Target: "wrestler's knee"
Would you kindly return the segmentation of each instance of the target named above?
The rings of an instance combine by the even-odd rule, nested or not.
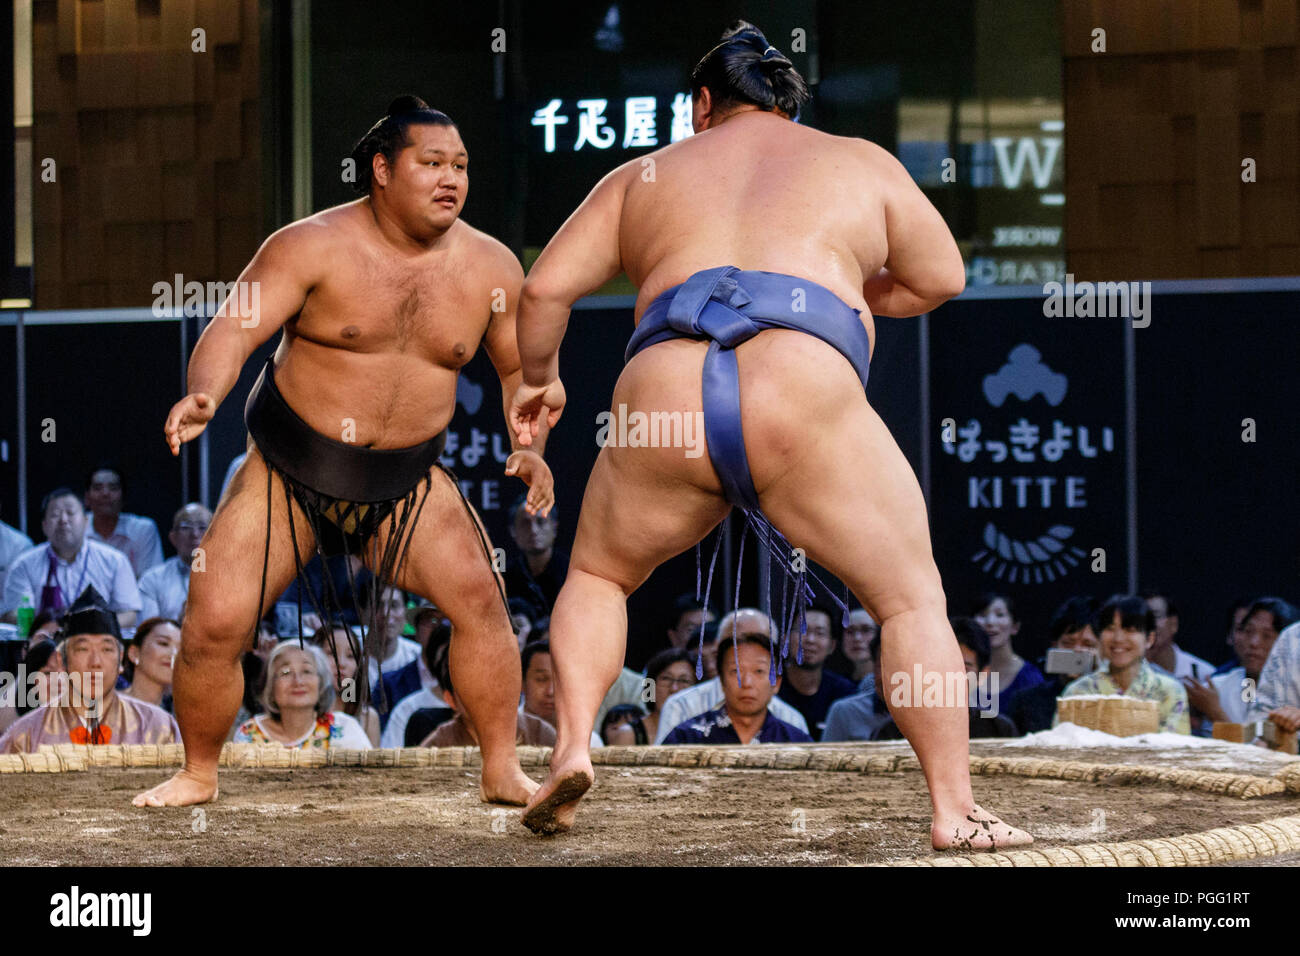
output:
[[[238,657],[245,648],[245,641],[250,642],[257,617],[257,609],[251,604],[222,598],[215,594],[209,595],[205,588],[196,592],[192,589],[183,621],[182,655],[189,660],[214,657],[223,658]]]

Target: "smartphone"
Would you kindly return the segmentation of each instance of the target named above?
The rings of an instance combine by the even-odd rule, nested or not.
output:
[[[1047,651],[1045,667],[1047,673],[1052,674],[1079,675],[1090,673],[1095,670],[1097,666],[1095,653],[1091,651],[1082,651],[1053,648]]]

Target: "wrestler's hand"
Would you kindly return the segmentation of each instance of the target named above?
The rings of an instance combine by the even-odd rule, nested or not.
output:
[[[519,477],[530,487],[525,504],[525,511],[532,516],[540,513],[543,517],[548,515],[554,503],[554,489],[553,476],[549,467],[543,458],[535,452],[524,450],[512,452],[506,463],[505,474]]]
[[[526,447],[531,445],[540,428],[541,416],[545,413],[548,426],[554,428],[560,417],[567,398],[564,388],[558,377],[546,385],[538,387],[520,383],[512,400],[509,415],[510,425],[515,432],[520,444]]]
[[[164,430],[166,439],[173,455],[179,455],[180,445],[193,439],[202,433],[208,423],[214,416],[218,404],[206,393],[191,393],[173,406],[165,422]]]

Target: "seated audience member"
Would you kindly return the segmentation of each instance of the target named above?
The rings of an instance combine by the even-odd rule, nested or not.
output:
[[[1253,689],[1258,687],[1262,670],[1281,632],[1300,619],[1300,610],[1280,598],[1265,597],[1251,603],[1242,616],[1234,639],[1234,657],[1239,663],[1236,667],[1201,681],[1190,677],[1183,679],[1192,710],[1192,721],[1195,732],[1202,736],[1211,736],[1214,722],[1244,723],[1247,719],[1250,698],[1254,696]]]
[[[695,637],[687,644],[685,650],[688,655],[692,671],[702,681],[709,681],[717,678],[716,656],[719,633],[717,622],[708,622],[697,632]]]
[[[276,601],[277,605],[301,606],[303,615],[301,635],[305,640],[323,625],[322,612],[349,626],[361,627],[368,622],[368,601],[374,588],[374,577],[358,556],[338,554],[323,558],[316,554],[307,562]],[[288,630],[280,634],[281,638],[300,637],[295,616]]]
[[[296,640],[286,640],[276,647],[267,663],[267,681],[262,700],[263,711],[239,726],[232,739],[237,743],[278,743],[288,748],[313,749],[371,749],[371,743],[360,723],[354,717],[332,711],[335,695],[330,668],[321,650],[310,644],[300,647]]]
[[[42,527],[46,542],[24,552],[15,559],[6,576],[0,610],[7,622],[16,621],[16,610],[25,598],[38,613],[62,614],[87,586],[93,587],[107,607],[116,613],[121,627],[129,627],[136,622],[141,600],[130,562],[122,552],[86,536],[88,520],[80,498],[68,488],[58,488],[48,494],[42,502]]]
[[[968,695],[970,699],[968,732],[971,739],[1014,737],[1018,735],[1016,725],[1004,715],[995,712],[989,715],[979,706],[981,693],[992,694],[992,682],[988,676],[991,653],[988,636],[972,618],[956,617],[950,620],[964,662]],[[871,740],[897,740],[906,739],[892,718],[877,728]],[[985,674],[983,691],[979,688],[980,676]],[[945,682],[943,693],[947,694],[949,685]],[[906,699],[894,702],[906,706]],[[891,684],[888,694],[893,695],[894,688]]]
[[[174,718],[159,707],[119,694],[114,686],[122,668],[124,648],[117,618],[93,587],[87,587],[61,620],[64,677],[51,692],[50,702],[16,720],[0,738],[0,753],[36,752],[43,744],[167,744],[181,741]]]
[[[874,680],[868,682],[874,673],[870,648],[872,640],[879,632],[879,626],[865,609],[855,608],[849,612],[849,624],[843,628],[841,652],[853,670],[848,676],[858,693],[870,690],[875,684]]]
[[[556,719],[554,670],[548,641],[532,641],[521,651],[521,662],[523,674],[523,702],[520,709],[524,712],[540,718],[554,728]],[[602,747],[605,743],[594,729],[590,741],[592,747]]]
[[[131,565],[133,576],[137,579],[147,571],[164,561],[160,536],[155,522],[147,517],[123,512],[123,481],[120,471],[113,467],[101,467],[92,472],[88,479],[83,503],[91,518],[87,532],[88,537],[114,548],[126,555]]]
[[[1284,629],[1279,635],[1261,672],[1255,701],[1248,708],[1247,721],[1270,720],[1284,731],[1300,730],[1300,623],[1295,623]]]
[[[778,693],[781,699],[797,709],[804,717],[810,734],[820,740],[829,707],[837,700],[856,692],[856,683],[825,667],[826,662],[838,645],[839,614],[822,607],[808,608],[804,616],[806,632],[801,636],[797,619],[785,639],[788,644],[784,676]]]
[[[58,651],[56,643],[47,632],[33,627],[33,634],[26,647],[21,669],[16,676],[16,680],[0,691],[0,733],[4,732],[19,718],[51,700],[51,682],[56,674],[62,674],[64,670],[62,657]]]
[[[152,704],[171,712],[171,689],[175,658],[181,646],[181,630],[178,622],[169,618],[153,617],[146,620],[137,628],[126,650],[126,656],[130,666],[130,684],[124,693],[137,700]]]
[[[313,634],[311,640],[322,652],[330,671],[330,679],[336,694],[334,709],[355,719],[360,723],[372,745],[376,747],[380,745],[380,718],[375,709],[368,704],[361,704],[361,692],[356,679],[358,664],[353,643],[355,638],[348,627],[340,623],[318,629]]]
[[[832,704],[827,715],[825,730],[822,738],[823,742],[837,742],[873,740],[879,728],[893,721],[877,677],[881,672],[881,637],[878,630],[869,641],[869,653],[872,663],[872,672],[864,680],[865,689],[841,699]]]
[[[1216,669],[1205,660],[1183,650],[1175,642],[1180,623],[1178,610],[1171,599],[1161,590],[1149,589],[1140,593],[1154,615],[1156,629],[1146,653],[1146,660],[1163,673],[1180,680],[1186,677],[1204,680]]]
[[[399,668],[383,674],[382,679],[373,683],[371,691],[371,703],[379,713],[382,729],[386,730],[394,708],[405,698],[422,690],[434,691],[437,685],[436,678],[429,664],[428,643],[437,644],[450,639],[450,623],[441,618],[436,628],[423,648],[415,644],[419,652],[415,657]],[[370,673],[375,673],[372,666]]]
[[[435,657],[436,675],[443,699],[455,712],[455,716],[438,727],[419,745],[426,747],[478,746],[477,732],[468,718],[455,691],[450,670],[449,644],[439,648]],[[532,714],[520,711],[517,716],[517,728],[516,743],[521,745],[542,746],[553,746],[557,737],[552,724]]]
[[[404,696],[393,705],[383,728],[381,743],[384,748],[397,748],[416,745],[427,735],[427,730],[413,745],[408,739],[408,725],[413,715],[422,710],[433,708],[444,709],[445,699],[437,677],[436,659],[438,654],[443,653],[450,643],[453,629],[449,621],[440,618],[425,643],[420,661],[423,666],[417,666],[419,687]],[[393,675],[395,689],[397,675]]]
[[[1092,629],[1092,620],[1097,609],[1097,601],[1088,595],[1068,598],[1054,613],[1049,624],[1049,636],[1052,648],[1063,650],[1092,653],[1095,667],[1100,664],[1100,640]],[[1011,697],[1007,714],[1022,735],[1050,729],[1056,713],[1057,700],[1066,685],[1081,677],[1083,673],[1067,674],[1046,673],[1044,668],[1045,682],[1018,692]]]
[[[656,653],[647,663],[644,679],[651,681],[649,699],[644,703],[648,713],[635,703],[621,704],[623,717],[619,722],[619,726],[606,729],[602,726],[601,734],[607,744],[632,745],[646,745],[655,739],[659,726],[658,704],[680,690],[695,684],[695,672],[685,649],[669,648]]]
[[[178,552],[174,556],[151,568],[139,577],[138,587],[142,598],[142,618],[161,617],[181,621],[188,594],[193,557],[211,520],[211,512],[201,504],[190,503],[175,513],[168,539]]]
[[[1043,683],[1045,678],[1035,665],[1025,660],[1014,651],[1012,638],[1020,631],[1021,625],[1014,602],[1008,596],[987,591],[979,596],[971,603],[971,616],[989,637],[991,651],[990,674],[996,673],[999,692],[998,713],[1008,713],[1011,699],[1015,693]]]
[[[1226,638],[1226,643],[1230,649],[1234,650],[1233,655],[1223,664],[1218,667],[1213,673],[1217,676],[1233,670],[1241,665],[1235,654],[1237,631],[1245,617],[1247,612],[1254,599],[1238,597],[1229,605],[1228,624]]]
[[[510,535],[514,544],[507,558],[503,578],[506,594],[525,603],[533,620],[550,617],[556,599],[567,575],[569,556],[567,552],[555,546],[558,524],[558,511],[554,506],[547,515],[530,515],[525,508],[526,495],[521,495],[510,507],[508,515]]]
[[[673,603],[671,624],[667,631],[668,648],[689,649],[698,643],[700,637],[702,624],[716,622],[717,616],[712,607],[705,607],[693,593],[688,592],[678,596]]]
[[[798,728],[784,722],[771,714],[767,706],[781,686],[781,678],[777,676],[775,685],[770,682],[772,663],[771,641],[767,635],[742,632],[722,639],[719,645],[718,663],[724,698],[722,704],[707,712],[677,725],[664,739],[664,744],[730,744],[811,742],[811,737]]]
[[[649,742],[645,737],[643,728],[638,735],[636,729],[646,712],[634,704],[619,704],[607,711],[597,730],[607,746],[622,745],[644,745]]]
[[[599,728],[607,712],[612,708],[624,704],[631,705],[644,712],[642,707],[646,684],[646,676],[642,673],[625,666],[623,667],[603,699],[597,713],[595,724]]]
[[[511,597],[508,602],[512,625],[516,633],[516,637],[520,651],[525,646],[534,627],[534,623],[531,616],[533,612],[532,606],[526,601],[520,598]]]
[[[662,743],[669,732],[682,722],[716,708],[724,700],[721,678],[715,676],[678,692],[663,702],[654,743]],[[740,608],[725,615],[718,624],[718,632],[723,640],[737,633],[753,633],[775,642],[776,627],[771,618],[755,608]],[[775,695],[768,705],[775,717],[807,733],[808,727],[802,713]]]
[[[1100,636],[1103,668],[1069,683],[1060,696],[1123,696],[1157,702],[1160,731],[1190,734],[1187,696],[1183,686],[1170,676],[1161,673],[1146,660],[1145,653],[1156,628],[1154,615],[1143,598],[1134,595],[1114,595],[1105,602],[1094,619],[1093,628]]]
[[[373,630],[366,628],[365,641],[370,683],[374,685],[379,679],[381,674],[391,674],[420,660],[422,648],[419,643],[403,636],[406,625],[406,594],[400,589],[389,585],[378,598],[377,623]],[[367,588],[367,600],[374,600],[378,591],[376,587]],[[361,608],[368,621],[372,614],[368,604]]]

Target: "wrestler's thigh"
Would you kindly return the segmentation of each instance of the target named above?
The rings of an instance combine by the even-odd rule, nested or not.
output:
[[[586,488],[569,565],[619,584],[627,594],[636,589],[659,564],[693,546],[729,512],[722,494],[701,488],[700,466],[708,458],[687,458],[682,449],[605,446],[601,451]]]
[[[260,454],[253,448],[235,474],[202,539],[202,571],[196,561],[191,577],[184,622],[186,628],[216,638],[250,635],[257,620],[292,581],[297,571],[290,541],[288,512],[284,487],[278,475],[271,475],[270,544],[266,570],[265,594],[259,607],[264,557],[267,553],[267,468]],[[295,530],[302,562],[309,560],[316,542],[300,506],[293,501]]]
[[[846,583],[878,621],[905,611],[944,602],[942,587],[932,553],[925,503],[917,478],[889,431],[857,387],[847,389],[813,416],[776,426],[784,435],[773,443],[789,443],[791,451],[775,479],[760,486],[760,503],[769,518],[791,542]],[[763,455],[746,437],[751,462]]]
[[[489,620],[509,628],[509,620],[498,589],[499,575],[493,571],[490,558],[484,551],[484,543],[491,552],[491,541],[477,514],[473,514],[448,475],[436,466],[431,470],[430,489],[412,529],[395,582],[400,587],[432,600],[453,623]],[[378,546],[365,548],[364,559],[370,570],[375,571],[376,557],[388,546],[394,522],[392,518],[384,522],[375,540]]]

